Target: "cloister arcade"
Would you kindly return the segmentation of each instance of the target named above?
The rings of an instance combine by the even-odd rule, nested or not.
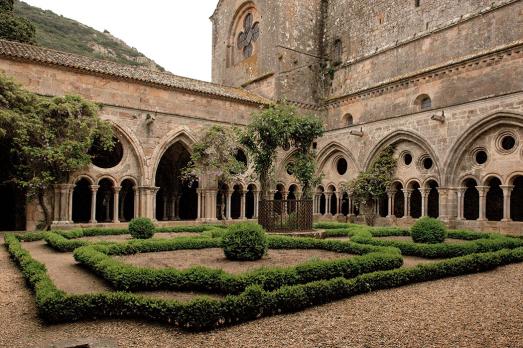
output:
[[[375,200],[375,210],[378,224],[405,223],[424,216],[439,218],[447,222],[474,221],[523,222],[523,171],[517,170],[521,165],[523,130],[501,117],[493,117],[477,125],[451,148],[447,157],[442,161],[428,142],[410,131],[397,130],[382,139],[369,151],[365,153],[365,160],[358,162],[355,155],[340,143],[330,142],[317,153],[318,173],[323,174],[321,183],[315,188],[313,198],[313,212],[317,219],[343,220],[360,215],[359,209],[346,185],[364,168],[368,168],[381,150],[390,145],[394,146],[397,166],[392,183],[386,194]],[[184,182],[180,177],[182,168],[188,163],[193,140],[185,132],[173,134],[150,158],[153,165],[141,172],[140,152],[127,136],[117,135],[123,146],[121,161],[113,169],[93,168],[87,173],[76,176],[69,184],[57,185],[55,192],[55,221],[82,224],[126,222],[137,216],[150,217],[159,221],[204,221],[257,219],[260,194],[259,184],[249,180],[218,184],[214,178],[199,178],[192,183]],[[272,199],[292,201],[301,198],[301,188],[287,168],[290,155],[279,160],[276,176],[279,180],[269,195]],[[292,212],[292,203],[285,208]]]

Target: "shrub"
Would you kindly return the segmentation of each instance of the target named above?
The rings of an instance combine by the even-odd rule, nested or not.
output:
[[[230,227],[223,237],[223,248],[225,256],[230,260],[247,261],[253,261],[261,259],[267,251],[268,243],[266,233],[260,225],[252,223],[240,223]]]
[[[138,239],[148,239],[152,238],[155,232],[155,227],[151,220],[147,218],[134,218],[129,224],[129,232],[133,238]]]
[[[447,232],[446,228],[442,222],[438,220],[429,217],[425,217],[420,219],[415,223],[411,229],[411,233],[413,241],[417,243],[435,244],[444,242],[444,241],[447,236]]]

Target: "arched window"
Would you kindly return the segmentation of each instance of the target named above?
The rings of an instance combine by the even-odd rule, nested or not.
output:
[[[415,105],[417,106],[419,110],[427,110],[432,108],[432,101],[430,97],[426,94],[422,94],[417,97],[415,101]]]
[[[348,113],[344,115],[343,120],[344,126],[349,127],[354,125],[354,123],[353,116],[349,113]]]
[[[342,60],[342,58],[343,48],[341,39],[337,39],[334,41],[333,50],[333,60],[334,64],[341,64]]]

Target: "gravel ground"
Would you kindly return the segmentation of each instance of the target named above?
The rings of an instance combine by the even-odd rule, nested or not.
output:
[[[314,249],[306,250],[278,250],[270,249],[265,257],[260,260],[253,262],[246,261],[242,262],[238,261],[230,261],[224,257],[223,249],[217,248],[209,248],[200,250],[182,250],[162,252],[146,253],[141,253],[133,255],[119,256],[114,257],[119,260],[139,267],[160,268],[173,267],[179,269],[185,269],[196,266],[203,266],[215,269],[221,269],[230,273],[237,274],[265,267],[286,267],[300,264],[313,259],[329,260],[343,258],[348,258],[354,256],[348,254]]]
[[[313,347],[523,347],[523,264],[510,265],[491,272],[441,280],[371,293],[292,314],[272,317],[234,327],[208,333],[190,334],[181,332],[170,327],[142,322],[121,320],[77,323],[51,326],[45,326],[38,320],[33,296],[27,288],[19,271],[9,259],[5,248],[0,247],[0,347],[49,347],[73,341],[77,343],[100,340],[121,347]]]

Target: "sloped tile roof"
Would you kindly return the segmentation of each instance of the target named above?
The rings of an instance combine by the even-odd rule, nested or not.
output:
[[[4,40],[0,40],[0,57],[5,57],[26,60],[46,64],[56,65],[79,70],[91,73],[102,74],[135,81],[154,84],[170,88],[205,94],[215,96],[242,101],[260,104],[269,104],[270,100],[249,92],[243,89],[225,86],[203,81],[182,77],[166,72],[159,72],[149,69],[102,60],[95,59],[79,55],[58,51],[42,47]]]

